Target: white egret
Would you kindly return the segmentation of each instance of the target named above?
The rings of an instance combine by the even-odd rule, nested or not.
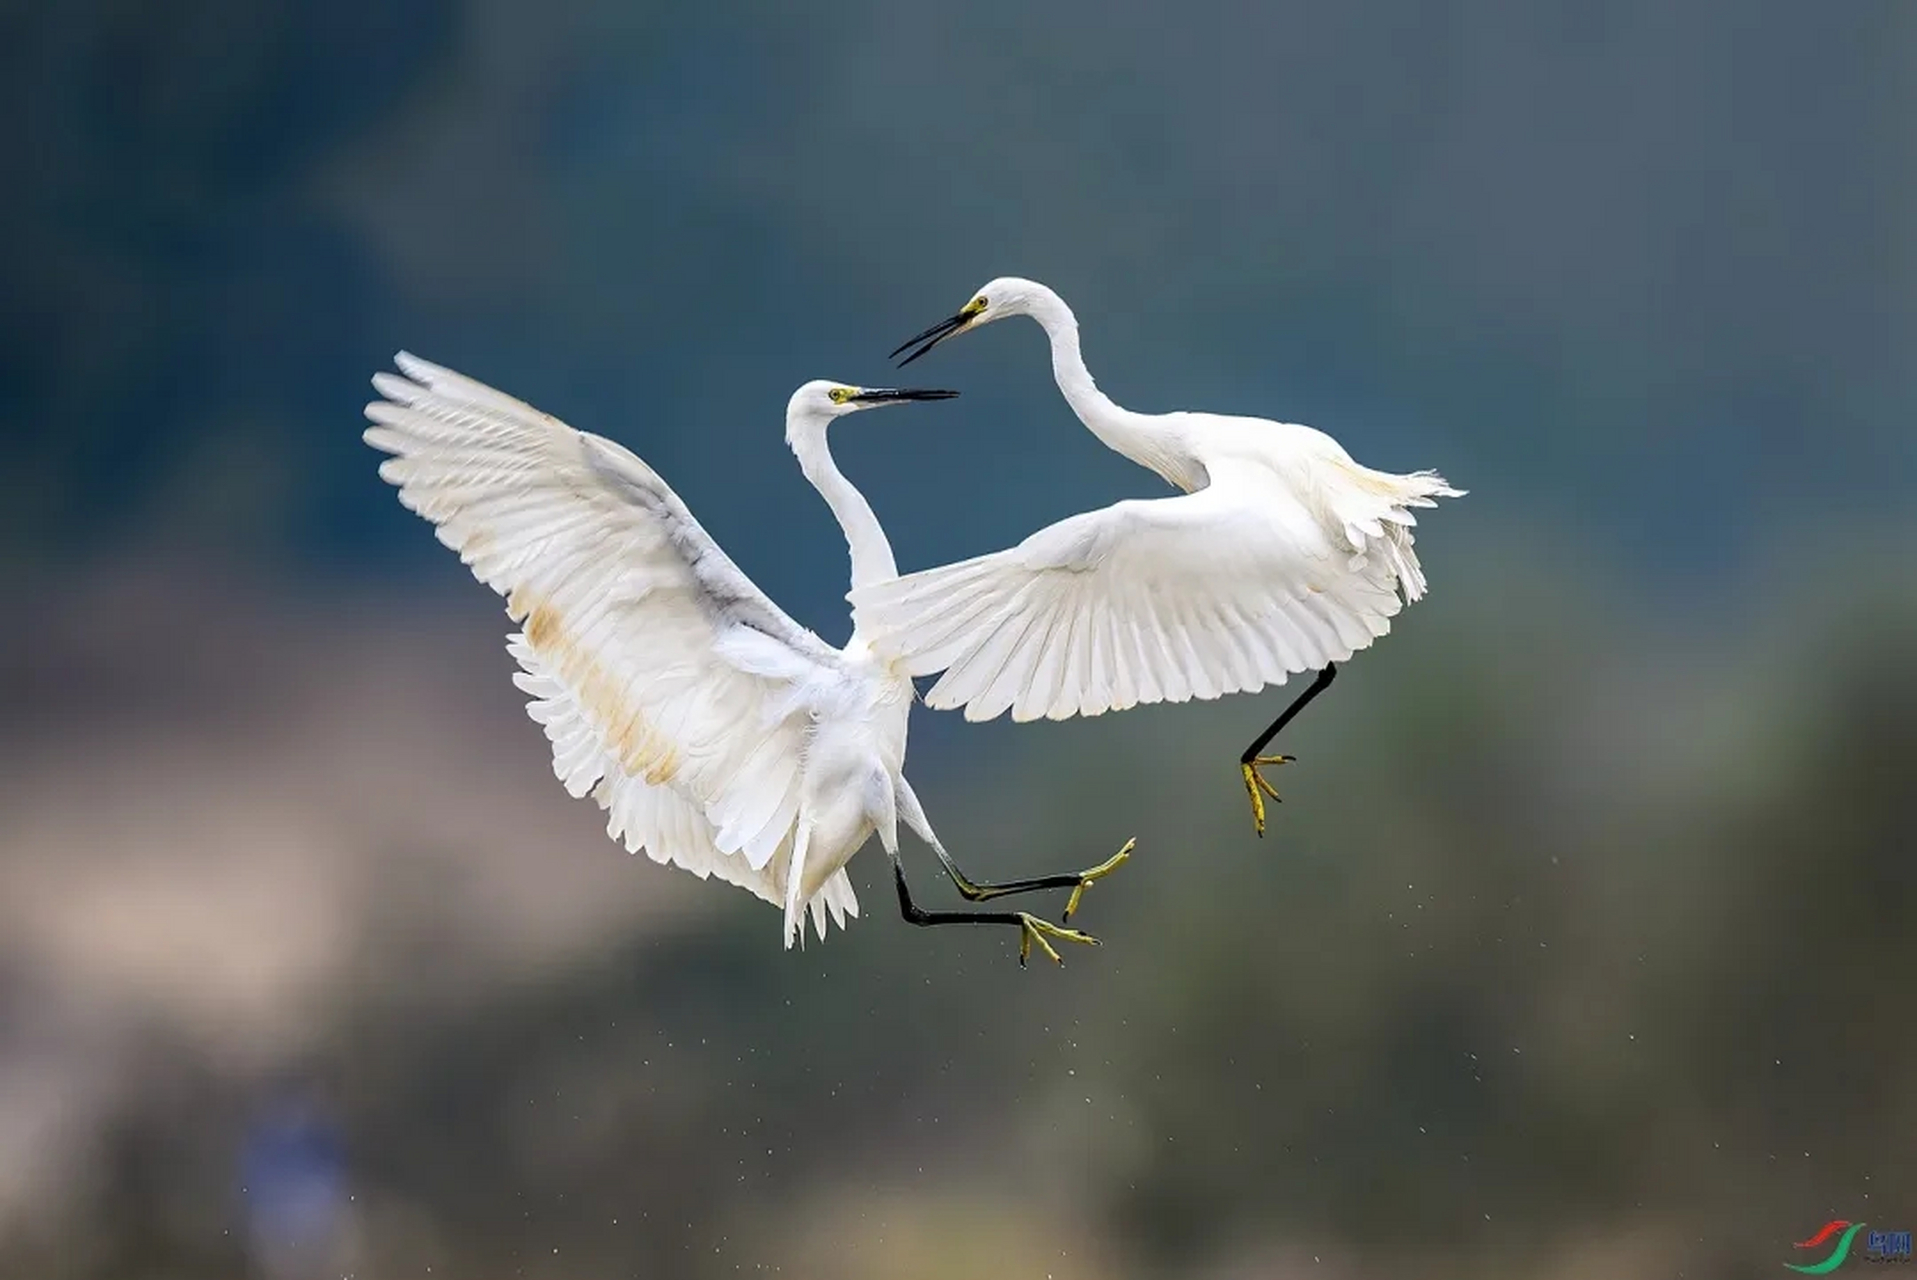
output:
[[[1093,944],[1096,939],[1023,912],[925,912],[911,901],[897,847],[898,818],[928,843],[963,896],[974,901],[1045,888],[1073,888],[1066,919],[1088,885],[1123,863],[1131,846],[1088,872],[987,885],[966,878],[936,837],[902,772],[913,687],[908,676],[875,656],[857,631],[841,650],[796,623],[743,575],[656,472],[618,443],[584,432],[485,385],[402,352],[395,359],[405,377],[377,373],[365,441],[389,454],[379,472],[483,583],[506,597],[509,616],[522,627],[507,645],[523,671],[514,676],[553,747],[555,772],[574,798],[590,794],[608,814],[608,836],[702,877],[715,875],[784,908],[786,947],[803,936],[806,912],[823,939],[828,911],[842,929],[859,908],[844,866],[875,830],[892,862],[901,912],[913,924],[996,923],[1021,929],[1020,963],[1034,942],[1057,961],[1050,939]],[[874,389],[814,380],[797,389],[787,405],[786,440],[839,522],[848,542],[855,588],[896,576],[892,551],[870,507],[834,464],[825,438],[831,420],[858,410],[956,395],[934,390]]]
[[[1015,721],[1099,714],[1143,703],[1207,699],[1284,683],[1290,673],[1317,669],[1317,678],[1241,755],[1241,770],[1259,836],[1265,831],[1264,795],[1279,798],[1259,767],[1287,763],[1293,757],[1261,754],[1283,726],[1334,679],[1337,664],[1387,632],[1403,601],[1419,600],[1427,586],[1413,547],[1414,509],[1463,494],[1431,470],[1401,476],[1362,467],[1332,438],[1314,428],[1264,419],[1190,412],[1147,414],[1121,408],[1099,390],[1082,357],[1076,316],[1054,291],[1034,281],[1005,276],[983,286],[959,312],[898,347],[907,365],[953,335],[1011,316],[1032,316],[1048,336],[1055,380],[1069,406],[1100,441],[1184,491],[1181,497],[1125,501],[1052,524],[1004,551],[852,589],[858,631],[913,676],[945,671],[924,700],[939,710],[963,707],[968,720],[988,720],[1010,709]]]

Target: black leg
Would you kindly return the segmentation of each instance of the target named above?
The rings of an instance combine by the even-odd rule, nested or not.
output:
[[[942,868],[962,897],[973,903],[1011,895],[1050,889],[1070,888],[1072,892],[1062,917],[1067,922],[1079,906],[1084,893],[1093,883],[1116,870],[1127,861],[1136,842],[1129,839],[1114,855],[1098,865],[1076,873],[1047,875],[1004,882],[978,882],[966,875],[930,828],[915,794],[901,779],[898,794],[901,815],[908,826],[932,848]]]
[[[1046,938],[1051,937],[1098,946],[1096,938],[1078,931],[1063,929],[1024,912],[1009,911],[999,912],[966,911],[930,912],[921,908],[912,900],[901,863],[895,858],[893,862],[898,899],[902,916],[907,922],[921,926],[952,924],[993,924],[1013,926],[1021,929],[1020,964],[1025,966],[1033,940],[1055,961],[1062,964],[1062,959]],[[1077,885],[1077,878],[1069,878],[1066,883]]]
[[[934,850],[952,883],[966,900],[976,902],[1007,896],[1050,889],[1071,888],[1073,893],[1061,918],[1067,922],[1076,910],[1085,890],[1094,882],[1115,870],[1129,859],[1135,840],[1129,840],[1115,855],[1097,866],[1075,873],[1049,875],[1004,882],[976,882],[967,876],[943,847],[935,845]]]
[[[1302,692],[1252,743],[1241,756],[1241,764],[1252,764],[1274,737],[1307,705],[1335,680],[1337,670],[1335,664],[1329,664],[1319,672],[1313,683]]]
[[[1077,887],[1082,877],[1078,874],[1058,874],[1004,882],[975,882],[966,877],[954,867],[947,869],[955,886],[968,901],[986,901],[996,898],[1049,889]]]
[[[1274,787],[1257,772],[1258,766],[1289,763],[1293,758],[1286,755],[1265,756],[1261,754],[1274,737],[1307,705],[1336,679],[1336,663],[1327,663],[1314,680],[1241,754],[1241,771],[1253,806],[1255,828],[1258,835],[1263,837],[1265,825],[1264,795],[1269,795],[1274,801],[1279,799]]]

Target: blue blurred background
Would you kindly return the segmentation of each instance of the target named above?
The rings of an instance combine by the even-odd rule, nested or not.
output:
[[[0,1274],[45,1277],[590,1276],[1543,1277],[1772,1274],[1825,1219],[1917,1223],[1917,1038],[1909,1019],[1917,914],[1904,786],[1917,759],[1917,431],[1917,8],[1898,3],[1189,3],[666,5],[639,0],[70,3],[0,5],[0,580],[16,603],[0,664]],[[846,634],[843,543],[780,443],[783,400],[801,380],[891,381],[885,351],[1009,272],[1046,280],[1077,308],[1100,385],[1129,407],[1258,413],[1326,428],[1370,466],[1438,469],[1471,492],[1419,526],[1432,591],[1294,727],[1270,837],[1252,837],[1233,757],[1286,694],[1028,727],[917,712],[910,771],[949,847],[987,874],[1082,865],[1136,834],[1138,857],[1086,903],[1105,948],[1022,974],[998,931],[910,930],[891,911],[882,858],[854,861],[866,919],[789,956],[763,903],[620,853],[591,805],[567,801],[509,677],[503,612],[381,483],[359,433],[368,377],[403,346],[627,444],[656,466],[761,587],[835,643]],[[846,422],[834,442],[911,569],[999,547],[1068,512],[1161,488],[1081,430],[1052,389],[1041,335],[1021,322],[943,348],[911,371],[962,400]]]

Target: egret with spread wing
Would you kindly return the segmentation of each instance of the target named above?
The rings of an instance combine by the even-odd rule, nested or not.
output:
[[[995,884],[970,881],[940,844],[902,771],[913,686],[904,672],[877,657],[857,631],[841,650],[797,624],[736,567],[659,475],[631,452],[461,375],[401,352],[398,375],[376,374],[365,441],[390,454],[379,471],[483,582],[501,594],[520,629],[507,644],[523,671],[514,677],[553,746],[554,770],[572,796],[591,795],[608,814],[608,835],[663,862],[738,885],[784,909],[786,947],[803,934],[806,913],[823,939],[828,913],[842,928],[859,907],[844,866],[875,830],[892,861],[901,911],[913,924],[988,923],[1019,927],[1021,964],[1034,943],[1057,961],[1051,939],[1093,944],[1095,939],[1024,912],[925,912],[912,903],[897,850],[899,818],[929,844],[961,893],[972,902],[1040,889],[1072,888],[1066,919],[1089,884],[1122,864],[1131,846],[1086,872]],[[848,540],[854,588],[897,575],[890,546],[868,503],[835,466],[825,437],[833,419],[859,410],[955,395],[945,391],[875,389],[815,380],[799,388],[788,402],[786,440]]]
[[[1316,670],[1316,679],[1241,754],[1241,770],[1259,836],[1265,829],[1264,796],[1279,797],[1259,768],[1289,762],[1290,756],[1261,754],[1281,728],[1333,680],[1337,665],[1387,632],[1402,603],[1422,597],[1426,583],[1413,547],[1414,507],[1434,507],[1436,498],[1463,496],[1434,471],[1397,475],[1360,466],[1333,438],[1308,426],[1188,411],[1149,415],[1121,408],[1099,390],[1082,357],[1076,316],[1056,293],[1038,282],[1007,276],[988,283],[957,313],[894,350],[907,365],[950,337],[1006,317],[1030,315],[1048,336],[1055,380],[1074,413],[1103,443],[1184,491],[1180,497],[1127,501],[1059,521],[1004,551],[852,589],[855,625],[881,653],[915,676],[945,671],[925,702],[982,721],[1010,710],[1015,720],[1094,715],[1143,703],[1207,699],[1284,683],[1291,673]]]

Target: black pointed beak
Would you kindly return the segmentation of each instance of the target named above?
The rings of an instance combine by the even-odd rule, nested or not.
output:
[[[908,348],[917,347],[912,353],[897,363],[900,369],[921,357],[945,339],[962,330],[974,317],[975,313],[962,312],[934,325],[903,343],[890,354],[889,358],[895,358]]]
[[[863,390],[849,398],[854,402],[869,405],[950,399],[960,394],[953,390],[906,388],[873,388]]]

